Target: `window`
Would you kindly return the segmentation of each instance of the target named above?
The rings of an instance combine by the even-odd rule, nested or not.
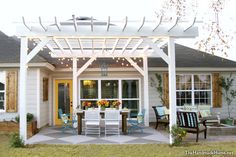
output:
[[[137,80],[122,80],[122,107],[126,107],[130,109],[131,109],[131,115],[135,115],[136,116],[138,112],[139,106],[139,81]]]
[[[200,74],[198,75],[192,75],[189,74],[185,75],[177,75],[176,78],[176,88],[177,106],[182,106],[186,104],[193,105],[200,105],[202,104],[207,105],[205,104],[211,105],[211,95],[212,91],[211,86],[211,75]]]
[[[80,80],[80,100],[81,104],[86,101],[87,102],[91,102],[93,107],[97,107],[96,102],[99,100],[104,99],[110,101],[108,102],[112,102],[115,100],[120,100],[122,103],[122,108],[126,107],[130,109],[131,109],[131,113],[133,113],[137,114],[139,109],[140,101],[139,84],[139,80],[137,79],[124,80],[122,79],[114,80],[116,79],[112,79],[108,80]]]
[[[0,112],[3,111],[5,111],[5,98],[6,100],[5,93],[5,88],[6,90],[5,83],[5,73],[4,72],[0,72]]]
[[[96,107],[96,103],[98,100],[98,80],[81,80],[80,83],[81,90],[80,91],[81,105],[84,101],[91,102],[93,107]]]
[[[110,106],[112,102],[116,100],[118,100],[119,97],[118,92],[119,87],[118,80],[101,80],[101,99],[105,99],[109,101],[110,102],[109,104]]]

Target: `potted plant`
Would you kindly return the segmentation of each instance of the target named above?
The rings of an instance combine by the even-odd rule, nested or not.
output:
[[[106,110],[104,109],[109,106],[109,102],[106,100],[99,100],[101,101],[97,101],[97,105],[101,107],[102,110]]]
[[[86,110],[90,107],[91,107],[92,103],[87,101],[84,101],[82,104],[83,108],[84,106]]]
[[[112,106],[117,109],[119,109],[119,107],[121,103],[119,100],[116,100],[112,102]]]
[[[222,95],[223,95],[227,105],[228,113],[228,117],[225,122],[230,125],[234,125],[234,120],[231,116],[231,113],[233,106],[231,108],[231,105],[236,96],[236,90],[233,89],[233,85],[234,79],[233,80],[232,75],[231,73],[229,77],[222,77],[220,78],[220,82],[219,84],[222,88],[223,90]]]
[[[187,133],[184,129],[177,126],[178,125],[173,125],[171,128],[171,132],[170,132],[172,137],[174,140],[172,145],[175,146],[181,145],[183,139],[187,134]]]

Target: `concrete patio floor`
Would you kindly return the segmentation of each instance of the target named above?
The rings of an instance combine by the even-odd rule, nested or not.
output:
[[[165,127],[160,127],[156,130],[155,131],[154,126],[150,125],[152,126],[145,128],[143,133],[139,132],[141,131],[136,131],[131,133],[127,135],[120,134],[120,136],[114,135],[105,136],[103,131],[100,137],[96,135],[89,135],[85,136],[83,132],[81,136],[76,134],[71,130],[65,131],[64,133],[62,132],[60,127],[46,127],[40,130],[40,132],[27,140],[27,144],[154,144],[168,144],[169,142],[169,136],[168,132]],[[235,141],[236,141],[236,136],[234,135],[207,135],[207,139],[204,139],[204,134],[200,132],[199,137],[199,143],[212,142]],[[195,143],[196,138],[196,134],[194,134],[188,133],[186,137],[183,140],[184,143]]]
[[[148,127],[144,128],[143,133],[142,133],[138,130],[127,135],[123,135],[122,132],[119,136],[117,135],[109,135],[105,136],[103,131],[100,137],[97,135],[89,135],[85,136],[83,132],[82,135],[78,135],[74,133],[73,132],[72,130],[68,130],[64,132],[62,132],[60,127],[45,127],[37,134],[33,136],[27,140],[27,144],[141,144],[162,143],[168,143],[169,139],[168,134],[164,134],[150,127]]]

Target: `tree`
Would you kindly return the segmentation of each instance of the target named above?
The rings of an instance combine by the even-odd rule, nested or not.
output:
[[[230,108],[231,105],[236,96],[236,90],[233,89],[233,84],[234,78],[233,80],[232,75],[231,73],[229,77],[222,77],[220,78],[220,82],[219,84],[222,88],[223,90],[222,95],[223,95],[225,100],[227,104],[228,114],[228,119],[231,119],[231,114],[232,108]]]

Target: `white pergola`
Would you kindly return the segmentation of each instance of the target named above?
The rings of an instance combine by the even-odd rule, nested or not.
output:
[[[190,21],[180,21],[178,17],[172,21],[164,21],[162,17],[158,18],[155,20],[148,20],[144,17],[141,21],[130,21],[127,16],[123,21],[112,21],[110,17],[108,17],[107,21],[98,21],[91,17],[92,18],[79,19],[72,15],[72,19],[65,22],[58,22],[57,18],[55,17],[53,24],[45,26],[39,16],[38,23],[33,23],[27,24],[23,17],[23,23],[20,23],[17,27],[17,36],[21,37],[20,62],[20,133],[25,141],[27,136],[26,109],[26,84],[28,64],[35,55],[37,55],[40,50],[46,46],[51,52],[51,57],[60,58],[73,58],[73,109],[76,109],[78,102],[78,90],[77,79],[84,70],[97,58],[106,58],[123,57],[143,76],[144,106],[146,110],[145,119],[145,125],[149,126],[149,113],[148,72],[148,58],[161,58],[168,64],[169,78],[169,88],[170,130],[172,125],[176,124],[176,86],[175,47],[174,39],[179,38],[192,38],[198,36],[198,28],[194,26],[195,18]],[[90,58],[81,68],[77,68],[77,58]],[[36,42],[36,46],[29,53],[28,48],[28,38]],[[138,57],[143,59],[143,65],[139,66],[132,58],[135,58]],[[168,54],[164,53],[162,49],[165,44],[168,44]],[[170,137],[170,143],[173,142],[171,135]]]

